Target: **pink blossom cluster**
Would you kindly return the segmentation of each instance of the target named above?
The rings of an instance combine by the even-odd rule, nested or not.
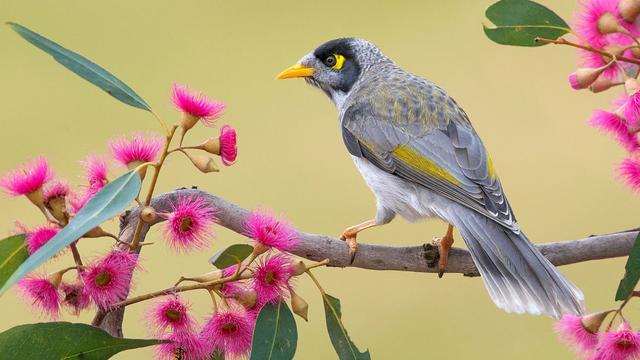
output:
[[[134,270],[138,267],[136,254],[123,250],[114,249],[102,257],[89,264],[80,273],[76,282],[62,282],[62,273],[54,273],[47,276],[29,275],[18,283],[18,290],[25,300],[33,305],[34,309],[51,318],[55,319],[59,317],[61,307],[66,307],[72,314],[77,315],[83,310],[94,304],[99,308],[106,309],[117,302],[126,298]]]
[[[630,1],[618,0],[585,0],[581,4],[572,28],[582,44],[596,50],[613,54],[616,58],[592,51],[579,49],[580,68],[569,76],[569,82],[573,89],[589,89],[594,92],[601,92],[617,86],[624,86],[624,92],[612,104],[610,110],[596,110],[591,117],[590,124],[613,138],[629,155],[616,167],[619,178],[635,191],[640,191],[640,144],[638,140],[638,132],[640,128],[640,82],[636,79],[640,71],[640,66],[629,62],[615,60],[620,57],[640,60],[640,49],[637,45],[637,39],[640,35],[637,6],[630,6]]]
[[[556,330],[561,339],[581,356],[590,360],[634,360],[640,358],[640,332],[634,331],[626,321],[622,322],[619,327],[615,330],[608,329],[605,331],[594,330],[593,315],[589,315],[582,317],[566,313],[556,325]],[[603,319],[599,317],[595,314],[598,319],[595,327],[599,328]]]
[[[153,335],[173,341],[156,347],[156,359],[172,359],[178,351],[187,359],[209,359],[212,353],[218,351],[233,359],[247,356],[250,351],[253,331],[259,312],[266,303],[274,303],[285,299],[293,287],[292,278],[294,272],[292,259],[282,254],[266,254],[253,268],[254,276],[249,280],[240,280],[224,283],[220,291],[225,300],[223,304],[219,304],[212,315],[208,316],[201,326],[194,318],[189,304],[176,295],[168,296],[152,304],[145,314],[146,321]],[[236,273],[237,265],[224,269],[223,276],[228,277]]]

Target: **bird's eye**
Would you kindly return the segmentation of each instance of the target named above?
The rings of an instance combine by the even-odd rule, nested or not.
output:
[[[326,58],[325,57],[324,64],[328,67],[332,67],[336,65],[336,57],[333,55],[331,55]]]
[[[326,66],[336,70],[340,70],[342,68],[345,61],[345,57],[343,55],[337,54],[333,54],[324,59],[324,63]]]

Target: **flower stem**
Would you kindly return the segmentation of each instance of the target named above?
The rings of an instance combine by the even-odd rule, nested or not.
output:
[[[78,271],[79,274],[82,270],[83,265],[81,257],[79,251],[77,247],[77,244],[78,243],[74,242],[70,244],[70,246],[74,261],[79,270]]]
[[[583,45],[571,42],[563,38],[555,39],[549,39],[537,37],[534,42],[538,42],[547,44],[552,43],[550,44],[566,45],[578,48],[605,56],[611,59],[617,59],[618,61],[622,61],[638,65],[640,65],[640,60],[630,58],[622,56],[616,56],[608,52],[601,50],[595,48],[589,45]]]
[[[162,290],[142,295],[115,303],[109,311],[112,311],[116,309],[161,296],[199,289],[209,289],[216,285],[238,280],[245,280],[253,277],[249,275],[241,275],[237,277],[232,276],[208,282],[180,286],[176,286]]]
[[[166,136],[166,139],[163,151],[159,160],[156,164],[153,165],[154,171],[152,179],[147,194],[144,205],[149,207],[161,169],[168,154],[168,150],[169,146],[178,126],[174,125],[168,132]],[[143,224],[143,221],[139,220],[136,227],[130,249],[133,250],[137,249],[140,241],[140,236]]]
[[[624,317],[622,315],[622,311],[632,298],[636,297],[640,297],[640,291],[632,291],[628,298],[624,300],[624,301],[620,306],[614,313],[607,327],[607,331],[609,331],[612,326],[614,321],[617,316],[620,316],[624,321]]]

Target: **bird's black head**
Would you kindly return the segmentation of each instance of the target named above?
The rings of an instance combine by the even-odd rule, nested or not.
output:
[[[337,104],[341,98],[348,94],[361,77],[365,71],[372,63],[383,60],[389,61],[373,44],[365,40],[354,38],[341,38],[325,42],[311,53],[305,56],[295,65],[287,69],[278,75],[277,79],[283,79],[297,77],[303,77],[309,83],[323,90]]]

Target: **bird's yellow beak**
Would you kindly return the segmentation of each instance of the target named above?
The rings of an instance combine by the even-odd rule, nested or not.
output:
[[[291,78],[304,77],[309,77],[313,76],[314,72],[314,68],[305,66],[300,64],[295,65],[290,67],[286,69],[276,76],[277,81],[278,80]]]

